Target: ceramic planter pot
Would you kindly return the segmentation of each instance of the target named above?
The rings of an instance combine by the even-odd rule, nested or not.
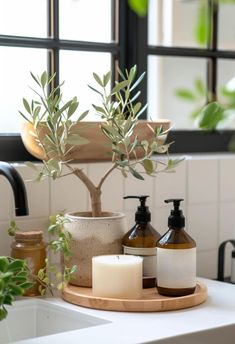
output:
[[[122,254],[122,243],[121,245],[122,238],[127,231],[127,225],[125,215],[121,213],[106,213],[104,212],[102,217],[88,217],[92,214],[88,212],[84,212],[82,213],[75,213],[65,215],[71,221],[65,225],[65,229],[71,233],[72,237],[71,245],[72,257],[66,263],[67,266],[77,265],[77,270],[71,279],[70,284],[85,287],[92,287],[92,257],[94,256],[112,254]]]
[[[74,130],[79,132],[81,136],[85,137],[89,140],[88,144],[75,147],[66,157],[66,159],[74,162],[86,162],[107,161],[111,161],[111,156],[106,153],[111,153],[111,143],[102,132],[100,128],[100,122],[87,122],[83,121],[74,125]],[[33,125],[28,122],[22,123],[21,132],[21,137],[27,151],[35,157],[41,160],[45,160],[46,158],[41,147],[35,139],[35,131]],[[160,119],[156,121],[148,121],[140,120],[133,132],[132,139],[134,140],[137,133],[140,140],[149,140],[150,135],[152,135],[151,131],[147,125],[148,124],[154,128],[161,127],[165,130],[170,127],[170,121],[166,119]],[[42,123],[39,130],[39,138],[43,138],[46,133],[46,127]],[[142,150],[136,154],[140,157],[142,153]]]

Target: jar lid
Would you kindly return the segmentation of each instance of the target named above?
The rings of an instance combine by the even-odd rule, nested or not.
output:
[[[30,240],[37,241],[41,241],[43,238],[43,232],[41,231],[17,231],[15,234],[15,240],[18,241],[18,240],[23,241],[32,241]]]

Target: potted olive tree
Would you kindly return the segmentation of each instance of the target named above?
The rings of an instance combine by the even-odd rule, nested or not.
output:
[[[48,93],[47,91],[53,83],[54,76],[49,77],[45,71],[40,77],[32,76],[39,90],[35,90],[37,99],[30,101],[23,99],[25,111],[20,113],[27,121],[22,130],[22,139],[27,149],[36,156],[42,159],[44,164],[38,175],[38,180],[48,176],[54,179],[70,174],[84,183],[89,193],[91,202],[91,212],[80,213],[78,208],[77,213],[65,215],[71,220],[65,226],[72,236],[71,246],[72,256],[70,260],[71,265],[77,264],[78,268],[71,281],[74,285],[91,286],[91,259],[93,255],[108,254],[117,254],[121,252],[121,238],[127,230],[124,215],[119,213],[109,213],[103,210],[101,201],[103,184],[114,170],[119,170],[125,179],[130,175],[135,178],[143,180],[143,175],[155,175],[160,172],[170,172],[180,160],[166,159],[160,163],[151,159],[153,153],[168,153],[169,144],[165,143],[166,134],[169,129],[169,121],[147,122],[141,123],[139,117],[145,109],[138,100],[139,93],[135,89],[145,75],[141,75],[136,81],[137,70],[136,66],[123,73],[119,70],[119,80],[115,82],[114,88],[110,86],[112,78],[111,71],[101,77],[93,73],[96,86],[89,86],[92,90],[100,95],[101,101],[99,105],[93,105],[94,111],[100,116],[100,122],[92,123],[83,122],[88,112],[88,110],[79,115],[74,115],[79,105],[76,97],[66,102],[62,100],[61,85],[53,89]],[[81,165],[73,163],[80,161],[86,161],[86,153],[89,154],[91,142],[94,156],[99,155],[102,148],[105,152],[105,159],[109,158],[111,163],[97,185],[84,172]],[[94,146],[98,148],[94,154]],[[104,139],[101,143],[101,136]]]

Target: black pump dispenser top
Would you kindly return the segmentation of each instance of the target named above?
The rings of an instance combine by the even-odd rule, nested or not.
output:
[[[182,210],[179,209],[180,205],[180,202],[184,200],[182,199],[169,199],[165,200],[165,203],[169,203],[172,202],[175,209],[171,210],[171,214],[168,218],[168,226],[172,228],[183,228],[185,225],[185,218],[183,215],[183,214]]]
[[[150,196],[144,195],[140,195],[142,196],[125,196],[124,199],[135,198],[135,199],[139,199],[140,203],[140,207],[139,205],[135,214],[135,219],[136,223],[147,223],[151,221],[151,214],[149,210],[149,207],[145,205],[146,203],[146,199]]]

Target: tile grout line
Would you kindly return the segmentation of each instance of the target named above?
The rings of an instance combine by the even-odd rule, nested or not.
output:
[[[217,206],[216,208],[218,216],[217,219],[217,249],[218,249],[220,242],[220,232],[221,214],[221,209],[220,205],[221,195],[221,160],[219,159],[218,158],[217,163],[218,167],[217,165],[218,174],[217,179],[218,177],[217,184],[217,190],[218,194],[217,201]]]
[[[187,220],[186,222],[188,227],[189,228],[190,228],[189,223],[188,212],[189,214],[188,210],[189,204],[189,161],[191,160],[187,159],[185,161],[186,165],[185,182],[185,194],[186,198],[185,211],[185,216]]]

